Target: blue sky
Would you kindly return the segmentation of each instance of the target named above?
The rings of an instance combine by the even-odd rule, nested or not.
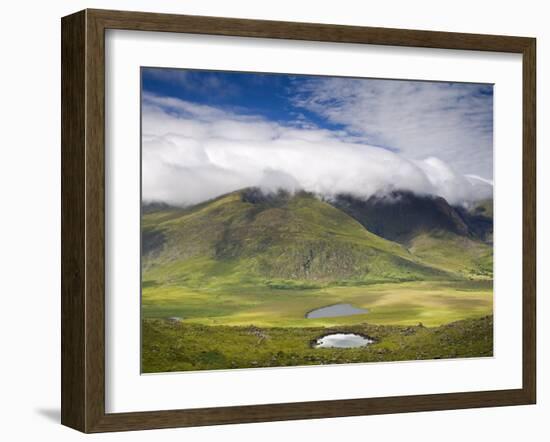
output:
[[[493,85],[416,81],[368,79],[156,68],[142,68],[144,151],[148,151],[150,179],[145,179],[151,189],[150,199],[178,200],[183,204],[196,202],[190,196],[182,197],[178,182],[194,183],[200,199],[216,196],[239,186],[266,184],[299,187],[321,193],[331,192],[331,188],[360,193],[364,196],[396,187],[408,187],[413,191],[438,194],[456,202],[471,200],[492,193]],[[294,170],[288,158],[311,165],[312,170]],[[321,154],[329,162],[339,161],[337,169],[322,161]],[[345,180],[342,176],[344,166],[351,179]],[[268,152],[272,152],[267,163],[263,163]],[[231,184],[220,185],[221,177]]]
[[[345,125],[332,122],[322,116],[303,108],[295,106],[292,99],[300,85],[315,79],[315,77],[278,74],[259,73],[205,71],[157,68],[144,68],[142,74],[142,82],[143,90],[156,95],[172,97],[199,104],[209,105],[243,114],[261,116],[269,120],[285,124],[294,124],[300,122],[304,118],[312,124],[332,130],[345,129]]]

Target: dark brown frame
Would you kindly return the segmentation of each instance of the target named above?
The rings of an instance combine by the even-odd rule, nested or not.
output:
[[[62,350],[62,399],[61,420],[64,425],[86,432],[98,432],[316,418],[529,404],[536,402],[536,152],[536,42],[534,38],[316,24],[98,10],[85,10],[62,18]],[[520,389],[292,403],[108,414],[105,410],[105,306],[104,302],[105,198],[105,121],[104,46],[106,29],[120,29],[350,43],[518,53],[523,55],[523,383]]]

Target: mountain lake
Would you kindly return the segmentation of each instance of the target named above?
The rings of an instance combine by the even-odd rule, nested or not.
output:
[[[344,316],[348,316],[361,314],[368,313],[368,310],[355,307],[353,305],[344,303],[340,303],[319,308],[306,313],[306,318],[309,319],[324,318]]]

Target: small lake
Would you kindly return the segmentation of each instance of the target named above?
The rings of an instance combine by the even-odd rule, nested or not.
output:
[[[314,348],[352,348],[363,347],[368,345],[374,342],[373,340],[363,336],[351,333],[334,333],[322,337],[316,340],[316,341],[313,345]]]
[[[336,304],[332,305],[313,310],[307,313],[306,316],[307,319],[323,318],[356,315],[361,314],[368,313],[368,310],[355,307],[350,304]]]

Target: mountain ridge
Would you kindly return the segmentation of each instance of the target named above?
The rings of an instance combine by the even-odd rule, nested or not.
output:
[[[144,279],[186,284],[205,284],[230,283],[233,279],[245,280],[254,283],[278,284],[282,281],[312,281],[316,283],[333,283],[352,280],[357,282],[463,278],[462,269],[456,269],[451,265],[414,254],[404,245],[373,233],[357,220],[339,208],[306,192],[289,193],[284,191],[265,193],[254,187],[227,194],[192,207],[182,208],[159,206],[158,210],[144,210],[142,217],[142,247]]]
[[[417,235],[431,231],[446,232],[482,240],[483,235],[488,229],[492,229],[492,220],[480,213],[467,210],[461,207],[451,206],[443,197],[427,195],[418,195],[408,191],[394,191],[386,195],[381,196],[377,195],[364,199],[347,194],[339,194],[331,200],[331,204],[347,213],[363,225],[368,230],[387,239],[398,242],[405,245]]]

